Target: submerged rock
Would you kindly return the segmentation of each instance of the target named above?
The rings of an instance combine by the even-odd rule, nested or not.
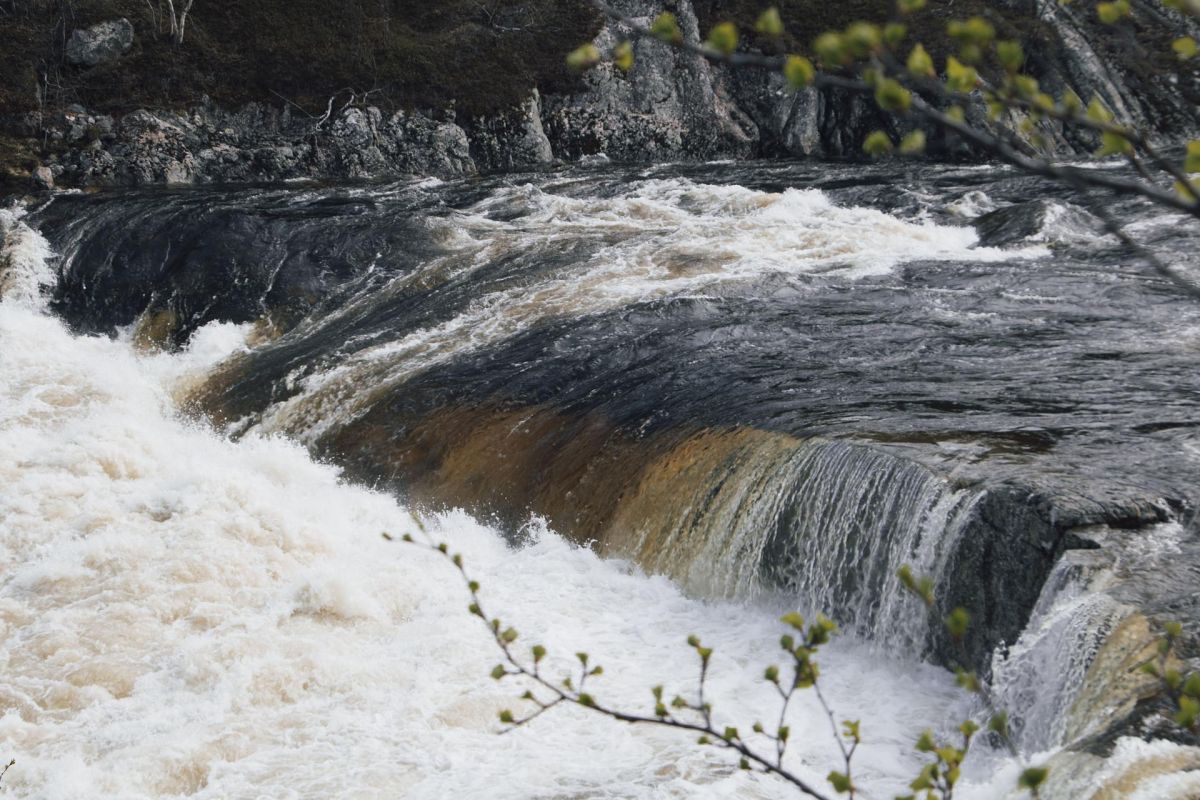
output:
[[[1054,244],[1078,240],[1093,241],[1104,235],[1104,226],[1102,222],[1084,209],[1068,204],[1040,199],[1007,206],[985,214],[973,220],[972,224],[979,235],[981,245],[989,247],[1001,247],[1029,241]]]

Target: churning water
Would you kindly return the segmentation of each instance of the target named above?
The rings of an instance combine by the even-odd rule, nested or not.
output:
[[[868,797],[892,797],[919,768],[912,744],[922,728],[945,731],[972,710],[946,672],[919,659],[932,648],[889,578],[904,559],[951,582],[982,534],[996,535],[997,486],[1026,470],[1090,525],[1180,495],[1178,476],[1197,384],[1175,380],[1199,343],[1200,317],[1154,279],[1117,271],[1104,283],[1105,314],[1065,294],[1095,282],[1075,259],[1033,282],[1062,225],[1078,248],[1078,215],[1059,214],[1017,245],[986,247],[953,217],[1008,198],[934,186],[937,209],[918,188],[866,203],[869,180],[805,189],[799,175],[730,175],[724,185],[671,171],[366,188],[230,190],[60,198],[31,214],[0,212],[0,757],[18,759],[2,787],[18,798],[494,797],[499,798],[783,797],[787,786],[735,770],[728,759],[674,732],[617,725],[570,709],[500,737],[495,715],[521,691],[486,678],[497,657],[454,571],[435,554],[381,538],[414,529],[410,508],[421,508],[434,537],[463,552],[492,609],[559,658],[587,649],[606,669],[595,692],[615,704],[649,710],[650,685],[688,690],[696,664],[683,639],[694,632],[716,648],[710,689],[718,717],[745,728],[775,708],[761,668],[777,660],[778,615],[787,608],[830,609],[853,630],[825,652],[823,679],[838,716],[865,721],[856,777]],[[994,640],[1035,621],[998,673],[998,689],[1023,712],[1028,756],[1061,747],[1072,686],[1040,686],[1047,669],[1075,677],[1087,668],[1059,640],[1091,646],[1118,614],[1091,573],[1047,560],[1023,611]],[[823,711],[808,697],[793,711],[790,767],[819,785],[838,757]],[[983,751],[970,767],[965,797],[1000,797],[1014,782],[1018,763]],[[1137,425],[1153,426],[1127,486],[1094,459],[1123,449]],[[1034,397],[995,396],[1037,362],[1066,382]],[[1137,305],[1156,309],[1145,327],[1165,340],[1153,353],[1134,337]],[[1126,354],[1120,375],[1093,352]],[[1089,315],[1100,342],[1073,331]],[[1123,744],[1110,769],[1142,745]]]

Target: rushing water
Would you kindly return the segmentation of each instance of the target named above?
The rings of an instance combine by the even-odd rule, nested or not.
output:
[[[856,774],[870,797],[891,797],[918,766],[910,745],[921,728],[944,729],[970,711],[945,672],[918,657],[944,658],[943,642],[895,588],[894,566],[906,561],[939,578],[944,603],[986,608],[969,656],[983,665],[1002,641],[996,689],[1015,711],[1026,756],[1062,746],[1077,683],[1131,600],[1111,590],[1132,562],[1090,564],[1068,539],[1073,528],[1109,525],[1150,531],[1143,573],[1195,547],[1187,513],[1200,465],[1199,307],[1096,232],[1084,199],[1059,194],[1030,231],[983,247],[968,219],[1050,191],[1019,177],[983,170],[929,170],[923,178],[854,167],[774,166],[587,170],[448,183],[63,195],[26,216],[4,210],[0,289],[0,755],[19,759],[3,785],[20,797],[777,797],[785,790],[670,732],[620,726],[569,711],[498,738],[493,719],[514,692],[485,678],[495,658],[452,571],[434,556],[380,537],[412,528],[411,507],[466,556],[497,610],[557,654],[586,649],[605,665],[603,697],[642,706],[654,682],[683,683],[695,665],[682,640],[692,632],[715,644],[714,704],[743,710],[743,727],[772,708],[760,668],[773,661],[781,609],[829,610],[852,631],[825,654],[826,689],[840,716],[863,719],[869,735]],[[795,710],[792,766],[819,784],[837,757],[822,713],[808,700]],[[1013,783],[1017,763],[984,751],[971,765],[966,796],[995,797]],[[1134,229],[1191,271],[1193,246],[1166,220],[1133,208]]]

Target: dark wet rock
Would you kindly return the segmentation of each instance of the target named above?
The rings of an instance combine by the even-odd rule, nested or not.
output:
[[[135,199],[106,194],[104,204],[137,226],[114,224],[115,217],[103,214],[81,225],[71,225],[85,198],[66,196],[50,205],[43,220],[46,230],[66,234],[55,243],[65,262],[53,304],[80,331],[107,333],[132,325],[155,327],[158,344],[181,344],[200,326],[215,320],[243,322],[265,319],[277,330],[284,328],[335,292],[349,279],[370,268],[373,259],[402,261],[424,252],[410,245],[411,229],[401,220],[383,229],[372,224],[367,201],[316,201],[307,209],[281,206],[268,194],[251,207],[232,207],[218,197],[169,205],[152,193]]]
[[[751,156],[756,151],[757,125],[739,108],[715,69],[702,57],[673,49],[653,40],[639,40],[634,43],[635,61],[628,75],[606,63],[585,75],[586,90],[571,95],[547,97],[543,104],[543,123],[558,155],[571,160],[602,152],[612,159],[637,161]],[[685,38],[700,41],[698,23],[690,0],[680,0],[673,9]],[[662,8],[660,3],[640,0],[620,4],[621,10],[647,25]],[[606,26],[595,41],[601,52],[607,52],[626,35],[620,22]]]
[[[74,30],[66,45],[65,56],[68,63],[79,66],[92,67],[114,61],[131,48],[134,40],[134,28],[128,19],[120,18],[99,23],[89,28]]]
[[[1104,227],[1101,221],[1083,209],[1073,205],[1040,199],[1007,206],[985,214],[971,221],[979,235],[981,246],[1002,247],[1031,241],[1052,244],[1068,242],[1072,240],[1094,240],[1104,236]]]
[[[972,222],[979,235],[981,245],[995,247],[1016,244],[1040,233],[1046,220],[1047,213],[1051,205],[1048,201],[1037,200],[1011,205],[983,215]]]
[[[535,91],[525,104],[510,113],[493,115],[474,119],[466,125],[472,157],[479,169],[489,171],[515,169],[550,164],[555,160],[553,148],[542,124],[540,95]]]
[[[377,178],[410,174],[456,176],[475,172],[465,132],[452,122],[438,121],[424,114],[400,112],[386,115],[377,108],[347,108],[323,120],[294,116],[288,111],[252,103],[236,112],[227,112],[209,104],[186,113],[139,110],[125,115],[116,123],[109,117],[96,117],[93,130],[101,146],[67,153],[64,167],[72,183],[86,186],[250,182],[338,176],[344,178]],[[67,138],[76,134],[77,122],[66,121]]]
[[[987,489],[973,508],[950,554],[939,591],[937,613],[940,619],[957,607],[973,610],[973,627],[961,643],[952,640],[943,626],[930,626],[930,648],[940,662],[951,664],[963,660],[982,673],[989,671],[992,652],[999,645],[1014,643],[1026,624],[1051,570],[1066,549],[1093,549],[1096,545],[1076,532],[1097,525],[1139,530],[1173,518],[1172,501],[1160,498],[1136,497],[1104,500],[1066,495],[1049,495],[1027,486],[1007,485]]]

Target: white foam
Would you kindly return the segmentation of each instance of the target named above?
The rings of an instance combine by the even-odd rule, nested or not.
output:
[[[171,383],[187,370],[167,370],[119,340],[72,337],[58,322],[11,301],[0,303],[0,755],[18,760],[3,782],[9,797],[45,799],[189,796],[198,798],[527,797],[771,797],[783,792],[778,783],[732,770],[728,760],[671,731],[628,727],[569,710],[504,737],[496,736],[495,712],[520,692],[486,678],[496,655],[479,623],[465,612],[466,593],[451,569],[436,555],[380,539],[380,532],[409,529],[412,519],[391,498],[339,482],[337,473],[286,441],[250,437],[236,444],[173,417]],[[681,640],[694,631],[717,647],[712,695],[717,707],[748,707],[742,727],[774,706],[760,669],[775,658],[778,609],[703,603],[688,599],[666,580],[648,578],[541,530],[524,549],[510,550],[496,533],[458,513],[434,521],[435,533],[463,551],[492,604],[529,637],[564,655],[587,647],[608,671],[595,687],[600,697],[648,711],[649,685],[693,674],[694,657]],[[885,797],[916,767],[910,743],[919,729],[953,715],[956,692],[941,671],[880,657],[847,640],[826,655],[827,689],[842,716],[864,719],[868,738],[860,757],[860,782]],[[819,784],[836,758],[823,716],[806,700],[795,710],[792,767]],[[229,349],[233,330],[209,332],[226,343],[180,357],[201,362]]]
[[[53,283],[55,277],[51,264],[52,252],[48,242],[39,233],[24,222],[25,210],[18,206],[5,209],[0,208],[0,299],[33,307],[43,307],[46,289]]]

